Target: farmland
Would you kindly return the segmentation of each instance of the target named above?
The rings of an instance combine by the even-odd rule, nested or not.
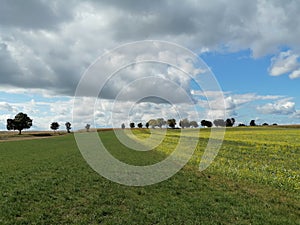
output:
[[[40,139],[28,140],[19,140],[0,143],[0,224],[300,224],[300,207],[299,188],[300,178],[299,170],[300,158],[300,129],[289,127],[263,127],[247,128],[227,128],[225,138],[217,156],[209,168],[201,172],[199,170],[199,163],[210,135],[210,129],[200,129],[200,136],[195,129],[187,129],[185,135],[198,140],[198,144],[194,154],[188,164],[174,176],[167,180],[153,185],[141,187],[131,187],[112,182],[102,177],[90,168],[81,155],[72,134]],[[130,150],[121,144],[115,136],[113,131],[98,132],[101,139],[112,155],[124,162],[135,165],[148,165],[162,160],[175,148],[180,136],[180,130],[168,130],[163,142],[154,150],[143,152]],[[145,129],[134,129],[133,134],[140,139],[149,137],[149,131]],[[158,137],[162,134],[158,130],[154,133]]]

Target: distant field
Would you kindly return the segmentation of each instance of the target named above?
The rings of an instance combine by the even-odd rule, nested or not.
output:
[[[178,173],[170,179],[154,185],[142,187],[130,187],[114,183],[100,176],[89,167],[80,154],[72,134],[40,139],[4,142],[0,142],[0,224],[279,224],[300,224],[300,176],[299,172],[300,164],[300,129],[281,127],[248,127],[244,128],[227,128],[225,139],[217,157],[208,169],[202,172],[198,171],[199,163],[210,134],[210,129],[201,129],[200,136],[192,129],[188,130],[187,134],[190,138],[199,140],[196,151],[188,164]],[[156,150],[145,152],[133,151],[120,144],[112,131],[99,132],[100,137],[111,153],[117,158],[125,162],[135,165],[146,165],[155,163],[165,158],[176,145],[180,134],[180,130],[168,130],[167,135],[162,144]],[[146,138],[150,135],[146,129],[136,129],[132,132],[140,139]],[[159,128],[156,135],[160,135]]]

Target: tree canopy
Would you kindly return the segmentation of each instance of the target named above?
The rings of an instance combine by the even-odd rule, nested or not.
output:
[[[180,120],[179,125],[180,127],[185,128],[191,127],[190,126],[190,121],[186,118],[182,120]]]
[[[201,122],[201,126],[208,127],[212,127],[212,125],[213,125],[211,121],[203,120]]]
[[[156,119],[151,119],[148,121],[148,125],[152,128],[156,128],[154,127],[158,126],[158,123]]]
[[[85,128],[87,132],[89,132],[90,126],[90,124],[86,124]]]
[[[71,127],[71,123],[70,122],[66,122],[65,124],[67,132],[70,133],[70,129],[73,129]]]
[[[169,127],[174,129],[176,125],[176,120],[174,119],[169,119],[168,118],[167,123]]]
[[[250,122],[250,126],[256,126],[255,120],[251,120]]]
[[[161,127],[166,124],[166,122],[163,118],[159,118],[155,121],[157,121],[157,125],[159,128],[163,128]]]
[[[213,122],[214,125],[218,127],[225,127],[226,125],[226,121],[225,121],[222,119],[215,119]]]
[[[58,122],[52,122],[50,126],[51,129],[55,131],[60,128],[58,127],[60,126]]]
[[[25,114],[21,112],[17,114],[14,119],[7,119],[7,130],[17,130],[19,131],[19,135],[21,135],[21,131],[24,129],[29,129],[32,125],[32,119]]]
[[[197,122],[195,121],[190,121],[190,126],[196,128],[199,126]]]
[[[233,118],[230,118],[226,119],[226,127],[232,127],[234,125],[235,121],[235,119]]]

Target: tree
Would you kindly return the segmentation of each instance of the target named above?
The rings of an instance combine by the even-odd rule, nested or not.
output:
[[[212,127],[212,125],[213,125],[211,121],[203,120],[201,122],[201,126],[208,127]]]
[[[73,129],[71,127],[71,123],[70,122],[66,122],[65,124],[67,132],[70,133],[70,129]]]
[[[122,123],[121,128],[124,129],[125,129],[125,125],[126,124]]]
[[[138,128],[142,128],[143,126],[143,124],[142,123],[138,123],[137,127],[138,125]]]
[[[230,119],[229,117],[226,121],[226,127],[232,127],[234,125],[235,121],[235,119],[233,118]]]
[[[246,125],[242,123],[239,123],[238,126],[241,127],[245,127]]]
[[[163,118],[159,118],[155,121],[158,123],[156,123],[159,128],[163,128],[161,127],[166,124],[166,122]]]
[[[148,130],[149,127],[149,123],[148,121],[145,125]]]
[[[7,119],[7,130],[17,130],[19,131],[19,135],[21,135],[21,131],[24,129],[29,129],[32,125],[32,119],[25,114],[21,112],[17,114],[14,119]]]
[[[269,126],[269,124],[267,123],[263,123],[262,126]]]
[[[276,123],[271,124],[274,126],[275,126],[279,125]]]
[[[130,128],[135,128],[135,123],[133,122],[130,123]]]
[[[58,122],[52,122],[50,126],[51,129],[55,131],[60,128],[58,127],[60,126]]]
[[[197,122],[195,121],[190,121],[190,126],[196,128],[199,126]]]
[[[150,127],[154,128],[159,125],[158,124],[157,120],[154,119],[150,119],[148,122],[149,126],[152,126]]]
[[[186,128],[190,127],[190,123],[188,119],[186,118],[184,119],[179,122],[179,126],[183,128],[183,129]]]
[[[226,122],[222,119],[217,119],[213,121],[214,125],[218,127],[222,127],[226,126]]]
[[[250,122],[250,126],[256,126],[255,120],[251,120]]]
[[[90,124],[86,124],[85,128],[87,132],[89,132],[90,126]]]
[[[173,129],[174,129],[176,124],[176,120],[174,119],[168,119],[167,122],[168,126],[172,128]]]

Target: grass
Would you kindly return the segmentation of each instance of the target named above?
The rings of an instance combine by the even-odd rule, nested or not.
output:
[[[100,176],[89,167],[82,157],[76,145],[73,135],[67,135],[41,139],[5,142],[0,142],[0,224],[294,224],[300,224],[299,183],[300,130],[291,128],[237,128],[227,129],[225,139],[217,157],[209,168],[202,172],[198,171],[198,165],[210,133],[209,129],[202,129],[199,137],[193,129],[188,130],[189,137],[200,139],[194,155],[186,166],[170,179],[154,185],[142,187],[130,187],[114,183]],[[132,151],[120,144],[112,131],[99,132],[101,139],[115,157],[125,162],[136,165],[148,165],[164,159],[172,150],[178,141],[180,130],[169,131],[163,142],[156,150],[144,152]],[[146,139],[149,135],[146,130],[133,130],[137,138]],[[161,135],[157,131],[157,138]]]

